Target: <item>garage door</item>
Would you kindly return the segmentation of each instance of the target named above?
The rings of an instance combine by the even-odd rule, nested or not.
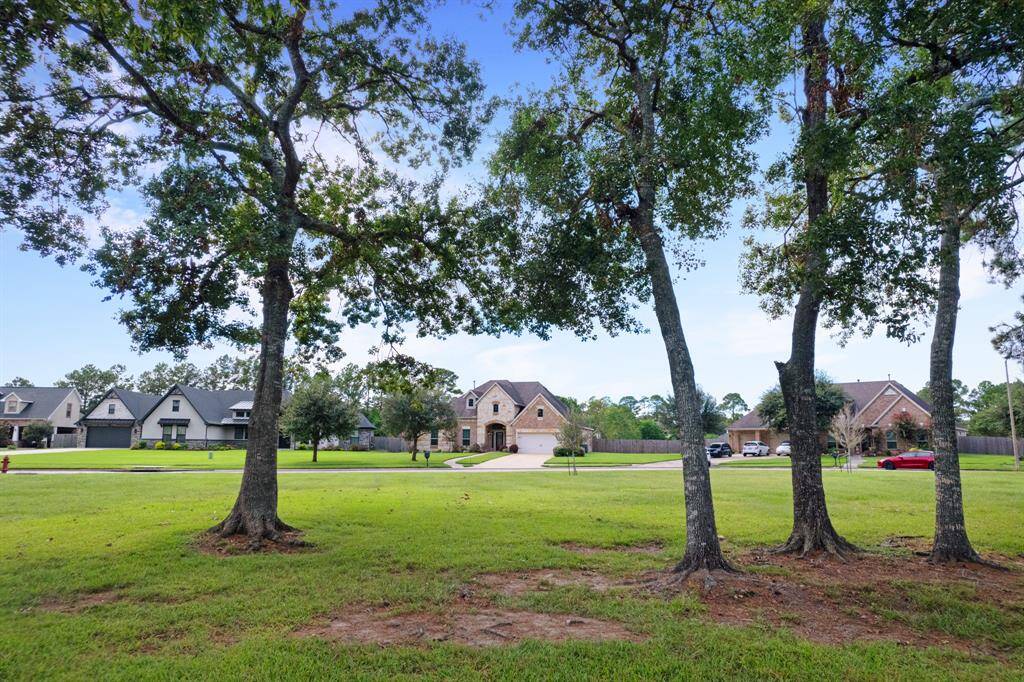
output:
[[[553,434],[517,434],[517,442],[520,453],[535,454],[552,454],[554,448],[557,444],[556,436]]]
[[[131,440],[131,427],[88,427],[87,431],[86,446],[91,447],[126,448],[130,446]]]

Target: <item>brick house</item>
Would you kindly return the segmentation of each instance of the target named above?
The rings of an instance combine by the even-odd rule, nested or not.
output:
[[[452,406],[458,418],[458,426],[455,433],[456,445],[465,450],[477,444],[483,451],[502,450],[515,443],[520,453],[550,454],[557,443],[557,433],[569,415],[569,408],[558,398],[539,382],[516,382],[505,380],[490,380],[452,400]],[[435,432],[422,436],[417,442],[417,448],[450,451],[453,445],[448,434]],[[593,429],[583,428],[588,449],[592,443]]]
[[[848,398],[855,411],[855,416],[866,431],[858,450],[865,453],[904,450],[929,447],[931,423],[931,405],[897,381],[891,380],[876,381],[861,381],[835,384]],[[789,440],[788,433],[775,431],[765,424],[755,409],[727,427],[728,442],[735,451],[739,451],[743,443],[749,440],[759,440],[767,444],[773,452],[781,442]],[[896,421],[910,418],[917,426],[914,437],[909,439],[900,436],[896,428]],[[827,433],[820,433],[820,440],[823,448],[835,447],[835,443]]]

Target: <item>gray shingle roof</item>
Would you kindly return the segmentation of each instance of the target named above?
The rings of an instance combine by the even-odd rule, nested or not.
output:
[[[858,413],[872,401],[887,385],[891,384],[924,411],[931,413],[932,406],[915,393],[897,381],[893,380],[880,380],[878,381],[865,381],[838,383],[834,384],[841,389],[852,402],[856,413]],[[729,425],[728,429],[759,429],[768,428],[755,409]]]
[[[46,419],[57,409],[74,390],[73,388],[61,387],[20,387],[0,386],[0,401],[9,394],[13,393],[23,401],[30,403],[19,414],[4,414],[0,407],[0,419]]]
[[[151,410],[156,404],[160,400],[161,396],[157,395],[125,390],[126,389],[114,388],[109,391],[108,395],[115,394],[138,421]]]
[[[470,395],[481,396],[496,384],[502,388],[513,400],[518,407],[523,408],[540,394],[560,413],[564,416],[569,416],[569,409],[562,401],[539,382],[516,382],[505,380],[489,380],[456,398],[452,402],[453,407],[460,418],[474,418],[478,415],[476,406],[471,408],[467,406],[467,400]]]
[[[358,429],[375,429],[375,426],[362,412],[358,412]]]

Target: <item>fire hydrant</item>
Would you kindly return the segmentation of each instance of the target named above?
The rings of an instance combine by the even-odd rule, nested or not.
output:
[[[9,468],[10,458],[8,455],[5,455],[0,463],[0,473],[6,474]]]

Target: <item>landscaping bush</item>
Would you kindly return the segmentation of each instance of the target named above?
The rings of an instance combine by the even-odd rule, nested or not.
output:
[[[558,446],[553,449],[553,453],[555,457],[569,457],[571,456],[582,457],[586,454],[584,448],[571,448]]]
[[[310,444],[304,443],[298,443],[295,449],[298,450],[303,451],[310,450],[311,448]]]
[[[13,433],[13,427],[8,424],[0,424],[0,447],[9,447],[14,444],[11,442],[11,437]]]
[[[160,441],[156,441],[154,445],[154,449],[161,450],[166,449],[167,445],[165,441],[159,440]]]
[[[21,433],[22,440],[32,447],[43,447],[53,430],[52,425],[48,422],[43,422],[39,423],[32,423],[22,428]]]
[[[180,450],[187,449],[185,445],[177,442],[173,442],[170,447],[170,449],[175,450]]]
[[[508,448],[508,452],[514,454],[518,453],[519,449],[517,444],[510,444]]]
[[[148,447],[148,442],[146,441],[141,440],[136,443],[137,448],[140,449],[147,449]]]
[[[219,451],[224,451],[236,449],[230,444],[226,443],[221,443],[214,446],[213,449]]]
[[[481,453],[482,449],[480,445],[476,443],[473,443],[469,448],[469,452],[474,453]]]
[[[355,452],[360,452],[367,451],[367,448],[361,444],[356,443],[350,445],[349,450]]]

